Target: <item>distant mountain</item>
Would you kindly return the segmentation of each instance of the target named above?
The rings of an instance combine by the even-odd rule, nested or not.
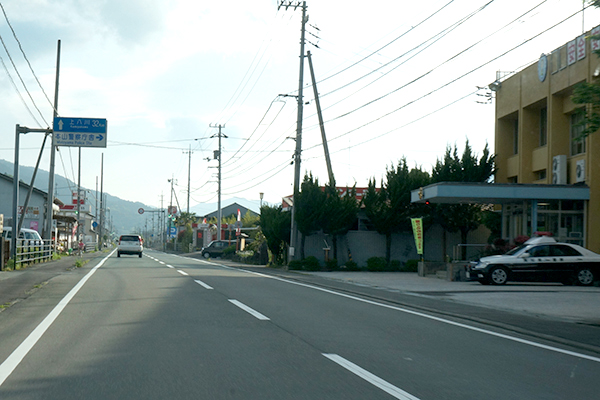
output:
[[[113,224],[113,231],[117,234],[136,232],[141,232],[142,228],[145,224],[146,218],[138,213],[139,208],[143,208],[147,209],[154,208],[139,202],[133,202],[121,199],[106,193],[106,207],[110,210],[110,214]],[[66,204],[71,204],[72,200],[72,193],[76,191],[77,185],[73,182],[57,174],[55,176],[55,191],[56,197]],[[39,169],[33,186],[47,193],[49,176],[49,172],[41,169]],[[31,179],[34,171],[34,167],[20,166],[19,179],[27,184],[31,183]],[[0,159],[0,172],[13,176],[14,172],[14,167],[13,163]],[[96,189],[82,188],[82,190],[90,190],[88,197],[88,203],[91,204],[93,213],[95,212],[96,200]]]

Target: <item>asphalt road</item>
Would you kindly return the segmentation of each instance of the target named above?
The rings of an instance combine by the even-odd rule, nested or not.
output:
[[[0,313],[0,399],[14,399],[424,399],[598,399],[597,378],[600,374],[600,352],[586,330],[598,333],[595,326],[516,313],[389,290],[368,284],[358,285],[325,276],[292,274],[260,268],[242,268],[148,251],[143,258],[112,255],[105,260],[95,259],[85,267],[52,278],[40,289]],[[559,334],[535,327],[541,325],[565,326]]]

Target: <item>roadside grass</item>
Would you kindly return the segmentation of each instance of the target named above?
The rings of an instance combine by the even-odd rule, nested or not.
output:
[[[76,260],[75,265],[76,268],[80,268],[82,267],[90,261],[88,260],[84,260],[80,258]]]

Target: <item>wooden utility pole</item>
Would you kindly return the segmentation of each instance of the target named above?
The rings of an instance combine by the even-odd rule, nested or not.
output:
[[[226,126],[220,124],[216,126],[210,125],[212,127],[218,127],[219,131],[216,137],[218,137],[218,150],[214,154],[214,158],[218,159],[218,212],[217,235],[217,240],[221,240],[222,211],[221,202],[221,196],[222,192],[221,185],[222,150],[221,138],[226,138],[228,137],[222,133],[222,129]],[[214,139],[215,135],[212,136]]]
[[[188,175],[187,196],[187,212],[189,215],[190,209],[190,185],[191,177],[190,179],[191,173],[191,154],[192,156],[191,144],[187,153],[189,157],[188,164]],[[184,154],[186,153],[184,150]]]
[[[307,21],[306,8],[307,10],[306,1],[299,2],[281,1],[279,7],[284,7],[287,9],[292,6],[296,10],[299,6],[302,10],[300,52],[299,78],[297,102],[298,111],[297,116],[296,145],[294,156],[294,164],[295,168],[294,177],[294,185],[293,202],[291,216],[291,231],[289,255],[291,260],[296,259],[295,250],[298,239],[297,225],[295,221],[295,215],[296,203],[299,193],[300,186],[302,139],[303,100],[304,51],[305,45],[305,26]]]

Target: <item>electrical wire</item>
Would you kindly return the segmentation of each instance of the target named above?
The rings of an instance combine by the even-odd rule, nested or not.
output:
[[[57,113],[57,111],[54,106],[54,105],[50,100],[36,74],[34,71],[32,66],[23,48],[21,43],[16,34],[15,30],[14,30],[5,10],[3,5],[0,1],[0,7],[2,11],[6,21],[12,33],[14,38],[18,44],[18,46],[21,52],[29,67],[29,68],[37,83],[53,111]]]
[[[476,67],[452,80],[425,94],[371,121],[336,137],[331,139],[330,142],[338,139],[379,120],[392,114],[404,108],[421,100],[463,78],[504,56],[538,37],[559,25],[565,22],[579,13],[581,11],[578,11],[559,22],[508,50]],[[314,147],[319,145],[315,145]]]
[[[451,0],[433,13],[403,33],[399,36],[394,39],[356,62],[341,70],[318,81],[317,83],[320,83],[340,74],[357,65],[376,54],[382,50],[400,39],[432,18],[452,3],[455,0]]]
[[[263,183],[277,175],[287,168],[290,164],[290,163],[286,161],[286,162],[278,166],[279,169],[277,170],[271,175],[262,180],[261,181],[243,189],[240,189],[236,192],[228,193],[224,193],[224,195],[231,195],[251,189]],[[261,176],[257,176],[257,177],[251,180],[250,180],[246,182],[251,182],[259,178]]]
[[[490,63],[504,56],[510,52],[513,51],[550,30],[563,23],[579,13],[577,12],[566,18],[527,40],[483,64],[430,92],[404,105],[399,108],[376,119],[330,140],[331,141],[338,139],[350,133],[360,129],[393,113],[415,102],[423,99],[435,92],[451,84]],[[476,93],[478,91],[473,91],[443,106],[408,123],[377,136],[370,138],[352,146],[334,151],[334,153],[367,143],[380,138],[430,116]],[[319,144],[305,149],[308,150],[320,146]],[[531,11],[531,10],[521,16],[511,23],[513,23],[517,20]],[[540,6],[543,2],[532,9],[532,10]],[[462,53],[468,49],[464,49]],[[508,23],[505,27],[509,25]]]
[[[19,79],[30,99],[33,105],[46,125],[46,126],[50,126],[45,119],[28,89],[22,77],[18,70],[2,36],[0,34],[0,40],[11,63]],[[36,120],[38,127],[42,127],[37,120]]]
[[[23,104],[32,118],[35,122],[38,127],[42,126],[41,125],[29,107],[26,101],[21,94],[5,63],[3,58],[0,55],[0,61],[15,90],[17,93]]]

